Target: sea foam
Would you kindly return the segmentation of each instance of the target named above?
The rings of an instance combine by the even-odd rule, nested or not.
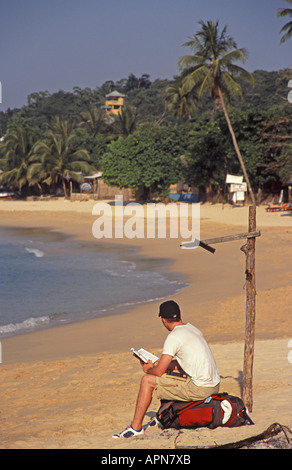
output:
[[[42,250],[32,248],[28,248],[26,247],[25,249],[27,252],[35,255],[35,257],[39,258],[44,256],[44,252],[40,251]]]
[[[33,318],[29,318],[19,323],[12,323],[5,325],[0,325],[0,334],[9,334],[17,332],[23,330],[36,328],[41,325],[45,325],[49,324],[50,320],[49,316],[43,316],[41,317]]]

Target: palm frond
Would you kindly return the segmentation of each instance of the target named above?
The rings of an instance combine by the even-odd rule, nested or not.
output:
[[[194,67],[205,62],[205,60],[203,56],[198,54],[193,54],[195,55],[188,55],[180,57],[178,61],[178,66],[180,71],[183,71],[183,69]]]
[[[191,35],[193,36],[190,36],[188,41],[182,45],[184,46],[182,47],[188,47],[192,48],[193,47],[198,47],[198,49],[201,45],[201,43],[196,35]]]
[[[280,35],[281,33],[285,33],[282,37],[280,41],[281,44],[287,41],[292,35],[292,21],[284,25],[280,31]]]
[[[290,8],[279,8],[277,12],[277,16],[280,17],[292,16],[292,9]],[[286,0],[287,2],[292,3],[292,0]]]
[[[87,164],[90,160],[90,156],[87,150],[83,149],[79,149],[73,153],[72,156],[73,159],[78,158],[79,161],[82,161]]]
[[[15,183],[17,174],[17,168],[15,168],[11,170],[4,171],[1,176],[1,180],[2,182],[6,182],[10,184],[13,183]]]
[[[220,82],[221,88],[228,96],[229,97],[242,97],[242,91],[241,87],[237,81],[228,73],[227,72],[223,72],[221,77],[221,81]]]
[[[195,69],[185,77],[183,83],[182,88],[183,94],[190,93],[193,89],[197,87],[199,88],[199,86],[204,80],[209,71],[208,66],[204,65]]]
[[[292,35],[292,21],[291,21],[284,25],[280,31],[280,34],[284,33],[280,41],[281,44],[287,41]],[[278,17],[281,17],[292,16],[292,8],[279,8],[277,14]],[[286,0],[287,2],[292,3],[292,0]]]
[[[201,82],[201,86],[199,87],[199,91],[198,95],[200,99],[204,93],[208,90],[211,94],[212,93],[213,83],[214,83],[212,71],[210,69],[207,74],[206,74],[204,78]]]
[[[29,166],[28,169],[27,173],[28,179],[33,184],[40,181],[46,177],[47,176],[47,172],[46,172],[42,163],[40,162],[36,163],[34,163]]]
[[[239,78],[244,81],[251,84],[252,85],[254,85],[255,81],[254,75],[243,68],[235,64],[229,64],[227,70],[232,76],[235,79]]]
[[[228,52],[221,57],[220,60],[222,64],[223,65],[239,61],[243,63],[247,60],[248,56],[248,53],[246,49],[242,48],[238,49],[235,49],[229,52]]]

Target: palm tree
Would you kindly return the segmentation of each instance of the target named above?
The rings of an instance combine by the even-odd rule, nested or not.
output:
[[[89,110],[82,115],[82,119],[83,119],[80,125],[83,129],[85,129],[87,133],[93,137],[96,137],[98,133],[100,133],[105,126],[105,114],[106,114],[104,109],[99,109],[95,107],[91,107]]]
[[[174,77],[175,80],[167,86],[166,90],[165,103],[167,110],[171,112],[175,117],[186,116],[190,119],[192,114],[196,109],[196,104],[195,104],[198,100],[197,96],[193,93],[184,93],[182,86],[182,77]]]
[[[40,181],[49,185],[61,179],[65,197],[67,197],[66,182],[70,179],[80,182],[84,180],[81,173],[89,173],[94,170],[89,162],[90,158],[88,152],[83,149],[74,150],[75,132],[71,124],[66,121],[60,121],[58,118],[53,126],[47,133],[47,141],[40,141],[36,143],[33,150],[33,154],[30,159],[29,177],[31,182]]]
[[[71,122],[66,120],[64,121],[62,120],[57,116],[51,127],[51,130],[54,134],[59,136],[65,139],[66,138],[70,136],[70,135],[75,136],[74,124]]]
[[[28,174],[29,160],[32,153],[32,142],[27,128],[21,125],[18,125],[14,128],[9,130],[6,135],[1,146],[1,152],[4,157],[1,161],[1,164],[4,170],[0,177],[1,182],[6,183],[19,190],[20,191],[25,185],[30,183]]]
[[[236,139],[227,110],[226,103],[228,103],[232,97],[242,97],[242,90],[240,85],[237,81],[238,77],[253,83],[253,76],[243,68],[234,64],[234,61],[245,61],[247,57],[247,53],[245,49],[238,49],[234,40],[227,35],[227,30],[226,26],[219,33],[218,21],[209,21],[206,23],[200,20],[201,30],[192,37],[183,45],[192,48],[194,54],[181,57],[179,61],[179,67],[182,72],[183,84],[183,93],[189,93],[197,89],[199,98],[208,90],[217,104],[221,104],[224,114],[232,139],[234,147],[242,168],[253,204],[255,205],[255,199],[240,151]]]
[[[280,41],[280,43],[283,43],[289,39],[292,35],[292,21],[290,21],[283,26],[280,32],[281,33],[285,33],[282,37]],[[278,17],[281,17],[292,16],[292,8],[282,8],[278,9]],[[286,0],[287,2],[292,3],[292,0]]]
[[[119,112],[118,118],[116,122],[118,125],[118,131],[125,137],[126,137],[133,133],[136,129],[137,114],[135,109],[131,107],[127,106],[126,106],[122,108],[120,114]]]

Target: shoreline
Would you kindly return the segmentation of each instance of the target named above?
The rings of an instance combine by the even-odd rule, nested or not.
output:
[[[125,247],[137,250],[138,256],[169,260],[169,273],[178,273],[188,285],[173,296],[182,306],[183,311],[202,329],[208,340],[213,343],[239,342],[244,340],[245,293],[244,288],[244,257],[239,249],[243,241],[216,245],[216,256],[201,250],[180,250],[179,241],[174,239],[131,239],[108,239],[94,240],[90,229],[95,218],[91,213],[94,202],[72,203],[65,201],[24,202],[6,201],[0,203],[0,225],[8,227],[36,227],[55,232],[62,232],[78,241],[101,243],[111,249],[121,250]],[[114,346],[110,345],[101,336],[98,331],[105,331],[109,334],[114,320],[119,331],[122,320],[132,323],[137,320],[136,309],[139,314],[139,324],[136,328],[136,339],[144,337],[141,333],[149,321],[153,324],[153,312],[158,311],[160,301],[154,301],[122,308],[122,313],[113,312],[112,314],[9,336],[1,339],[4,363],[17,362],[21,351],[21,360],[32,362],[37,354],[39,360],[46,360],[84,353],[108,350],[116,352],[126,345],[116,334],[112,333]],[[245,231],[244,220],[249,212],[247,207],[230,207],[222,209],[220,205],[209,205],[201,209],[201,238]],[[278,293],[292,299],[292,274],[283,280],[282,270],[287,275],[288,261],[286,267],[280,266],[280,275],[278,280],[263,270],[266,280],[257,279],[257,305],[258,309],[268,296],[274,303]],[[234,327],[213,324],[214,317],[210,312],[215,309],[224,317],[233,317],[233,323],[237,321],[232,310],[232,305],[238,305],[242,313],[240,320],[240,328],[234,335]],[[256,339],[288,338],[292,331],[287,330],[271,329],[272,320],[270,312],[267,328],[262,326],[256,330]],[[284,230],[286,231],[287,218],[281,219],[274,214],[269,213],[270,226],[260,220],[262,235],[257,243],[258,246],[268,231],[273,234],[273,239],[278,237],[279,227],[274,223],[284,222]],[[160,327],[153,325],[154,330],[149,341],[149,347],[157,347],[161,344]],[[194,272],[189,261],[196,251],[196,261],[200,266],[200,272]],[[190,314],[194,307],[201,314],[199,319],[196,314]],[[61,338],[64,334],[68,339],[67,348]],[[287,231],[287,244],[291,233]],[[54,344],[51,354],[49,345]],[[230,224],[230,215],[235,225]],[[257,259],[263,255],[257,252]],[[292,234],[292,220],[290,216],[291,230]],[[262,278],[260,273],[256,278]],[[193,291],[194,284],[197,288]],[[263,218],[262,212],[259,218]]]
[[[36,240],[41,239],[60,242],[62,240],[63,244],[69,243],[71,247],[71,252],[73,255],[75,249],[82,250],[88,250],[94,254],[107,254],[116,256],[117,262],[124,263],[133,264],[135,273],[157,273],[165,279],[165,286],[162,286],[162,292],[155,297],[155,292],[152,298],[138,298],[133,296],[127,300],[112,302],[102,306],[84,306],[84,311],[73,313],[68,310],[65,318],[63,314],[56,313],[51,316],[49,312],[45,312],[40,316],[31,316],[19,321],[12,320],[6,324],[0,324],[0,341],[20,335],[34,333],[44,330],[72,324],[77,324],[84,321],[95,320],[108,316],[119,315],[130,309],[139,308],[140,305],[153,303],[162,301],[170,295],[175,295],[183,289],[187,285],[183,274],[177,273],[170,273],[169,268],[172,263],[171,258],[155,258],[154,267],[152,263],[153,260],[139,253],[139,248],[131,245],[119,245],[118,241],[114,244],[108,244],[102,243],[97,249],[94,245],[94,241],[82,241],[70,236],[68,233],[60,232],[54,232],[55,236],[51,238],[52,232],[52,227],[39,229]],[[7,229],[8,231],[6,236],[8,241],[10,232],[17,241],[21,241],[24,247],[24,240],[21,238],[23,234],[18,234],[17,231],[24,232],[22,227],[0,226],[0,234],[2,233],[1,229]],[[166,294],[171,289],[168,284],[173,283],[172,294]],[[45,250],[46,254],[51,253],[51,249],[41,248]],[[24,236],[33,237],[30,233],[25,232]],[[61,320],[55,319],[55,317],[63,316]],[[60,247],[61,253],[64,247]],[[31,230],[35,233],[33,227]],[[126,273],[121,275],[125,277]],[[4,332],[6,327],[7,332]]]
[[[261,235],[256,242],[256,331],[253,386],[254,408],[250,416],[256,425],[237,428],[225,428],[175,431],[171,430],[162,431],[156,427],[148,429],[143,438],[121,441],[112,439],[111,435],[126,427],[131,420],[141,375],[141,368],[130,352],[131,347],[144,347],[159,355],[166,333],[158,319],[158,302],[139,305],[120,314],[55,327],[2,339],[3,363],[0,367],[2,378],[0,389],[2,403],[0,427],[2,449],[172,449],[176,446],[210,445],[238,441],[262,432],[275,422],[292,428],[292,410],[286,405],[292,401],[291,364],[288,359],[290,340],[292,336],[292,296],[291,247],[292,218],[265,212],[264,208],[258,208],[258,225]],[[245,319],[245,259],[240,249],[243,241],[218,244],[214,256],[202,249],[180,250],[178,239],[151,239],[119,240],[119,246],[133,246],[141,256],[170,260],[169,273],[182,273],[188,285],[173,297],[180,304],[184,321],[192,323],[202,331],[212,350],[221,376],[221,390],[241,397]],[[92,205],[85,203],[77,204],[64,201],[7,204],[0,201],[0,225],[47,228],[57,232],[68,233],[78,240],[92,241],[91,228],[94,218],[91,213]],[[209,205],[201,208],[201,239],[246,232],[248,208],[233,208]],[[159,408],[158,400],[154,398],[143,423],[146,424]],[[113,247],[117,240],[95,241]]]

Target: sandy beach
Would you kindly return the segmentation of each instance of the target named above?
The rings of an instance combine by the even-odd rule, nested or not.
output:
[[[144,347],[159,355],[166,333],[157,317],[159,302],[144,303],[117,314],[23,334],[2,339],[0,432],[2,449],[170,449],[194,446],[205,446],[240,440],[260,433],[276,422],[292,429],[292,360],[291,356],[292,324],[292,214],[283,212],[267,213],[263,205],[257,208],[257,228],[262,235],[256,239],[256,282],[257,288],[256,335],[253,389],[254,404],[251,416],[256,425],[232,429],[163,431],[157,427],[149,428],[141,439],[115,440],[110,437],[131,422],[142,371],[140,366],[130,353],[130,347]],[[171,259],[170,271],[184,276],[188,286],[172,297],[180,304],[184,321],[192,323],[202,330],[212,349],[221,375],[221,390],[239,396],[242,391],[243,353],[245,329],[245,257],[240,248],[246,241],[241,240],[215,245],[216,253],[212,254],[200,248],[193,250],[181,250],[180,239],[171,238],[137,239],[93,239],[92,225],[96,217],[92,212],[95,201],[72,202],[60,199],[39,201],[0,201],[0,225],[10,227],[37,227],[70,234],[80,240],[119,246],[135,246],[143,256]],[[201,240],[215,237],[246,232],[248,225],[248,207],[238,207],[204,204],[200,206]],[[145,425],[159,408],[159,401],[154,398],[144,422]]]

